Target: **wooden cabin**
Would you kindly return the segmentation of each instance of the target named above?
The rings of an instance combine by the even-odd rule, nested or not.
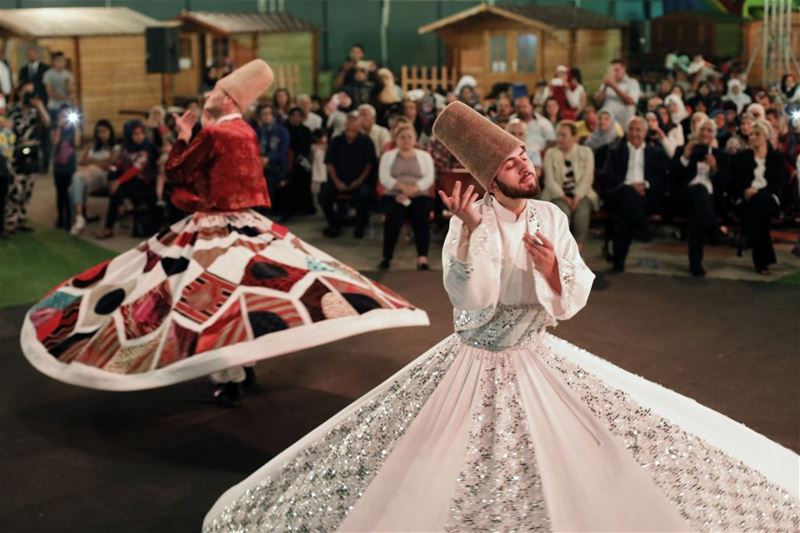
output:
[[[760,85],[780,82],[779,76],[774,79],[767,79],[763,68],[764,54],[762,35],[763,21],[759,20],[746,23],[743,28],[743,53],[746,65],[752,63],[748,76],[749,85]],[[800,59],[800,11],[793,11],[791,19],[791,42],[789,48],[789,68],[795,75],[800,76],[800,68],[797,63]],[[779,54],[775,53],[774,59],[778,58]]]
[[[310,23],[285,12],[246,13],[227,13],[184,11],[177,19],[181,25],[180,47],[182,70],[175,77],[175,95],[196,95],[202,83],[203,72],[208,66],[223,64],[228,57],[237,65],[241,65],[254,58],[261,58],[270,63],[277,77],[271,91],[284,86],[293,94],[316,92],[318,68],[318,29]]]
[[[37,47],[48,53],[40,53],[40,60],[50,63],[49,53],[60,51],[64,53],[75,80],[75,100],[84,118],[83,131],[85,135],[91,134],[95,122],[103,117],[110,120],[120,133],[123,122],[133,117],[120,113],[125,110],[146,110],[162,101],[162,80],[160,75],[146,74],[146,52],[145,29],[162,23],[128,8],[120,7],[76,8],[41,8],[0,10],[0,36],[7,41],[7,54],[14,75],[25,62],[28,47]]]
[[[744,21],[739,17],[719,12],[676,11],[654,18],[651,22],[649,58],[655,63],[663,63],[665,57],[668,53],[678,50],[692,57],[698,53],[710,60],[727,56],[735,57],[742,54],[742,25]]]
[[[419,34],[435,32],[445,44],[448,67],[453,67],[462,75],[471,75],[477,79],[480,93],[486,94],[497,82],[526,83],[531,91],[538,80],[550,80],[559,64],[581,68],[583,83],[590,94],[599,85],[612,59],[625,56],[627,23],[577,7],[548,5],[498,6],[483,3],[419,28]]]

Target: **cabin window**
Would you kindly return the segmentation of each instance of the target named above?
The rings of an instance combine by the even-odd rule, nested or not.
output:
[[[228,38],[224,37],[214,37],[212,42],[213,52],[213,56],[214,64],[221,65],[225,63],[226,58],[228,58],[230,54],[229,49],[229,42]]]
[[[508,40],[506,34],[492,34],[490,37],[490,72],[495,73],[505,73],[508,69]]]
[[[188,70],[192,68],[193,57],[192,46],[192,41],[190,37],[186,36],[187,37],[181,37],[179,43],[179,64],[181,70]]]
[[[537,71],[537,64],[536,66],[538,38],[535,34],[520,34],[517,39],[517,71],[521,73],[533,73]]]

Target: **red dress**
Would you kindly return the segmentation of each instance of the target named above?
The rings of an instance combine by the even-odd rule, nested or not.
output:
[[[55,379],[78,385],[107,390],[132,390],[156,387],[199,377],[236,365],[299,350],[375,329],[428,324],[428,316],[394,293],[293,235],[285,228],[249,208],[270,205],[253,130],[239,118],[205,129],[190,143],[176,143],[166,166],[168,176],[179,184],[177,199],[181,207],[197,211],[131,250],[71,278],[54,288],[27,313],[20,338],[24,354],[36,368]]]
[[[167,177],[178,185],[173,196],[173,202],[184,211],[213,210],[235,210],[261,206],[270,207],[270,200],[261,164],[256,135],[251,126],[240,118],[203,128],[192,142],[179,141],[174,144],[165,167]]]

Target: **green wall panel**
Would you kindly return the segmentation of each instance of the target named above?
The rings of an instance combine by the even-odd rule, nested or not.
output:
[[[313,90],[313,58],[312,49],[313,35],[309,33],[289,33],[285,34],[260,34],[258,40],[258,56],[267,60],[274,69],[281,65],[299,65],[301,73],[301,92],[310,94]]]

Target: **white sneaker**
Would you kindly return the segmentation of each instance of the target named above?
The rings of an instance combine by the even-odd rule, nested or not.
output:
[[[76,219],[70,231],[71,235],[75,236],[79,235],[84,228],[86,224],[86,220],[84,216],[80,215],[76,215]]]

